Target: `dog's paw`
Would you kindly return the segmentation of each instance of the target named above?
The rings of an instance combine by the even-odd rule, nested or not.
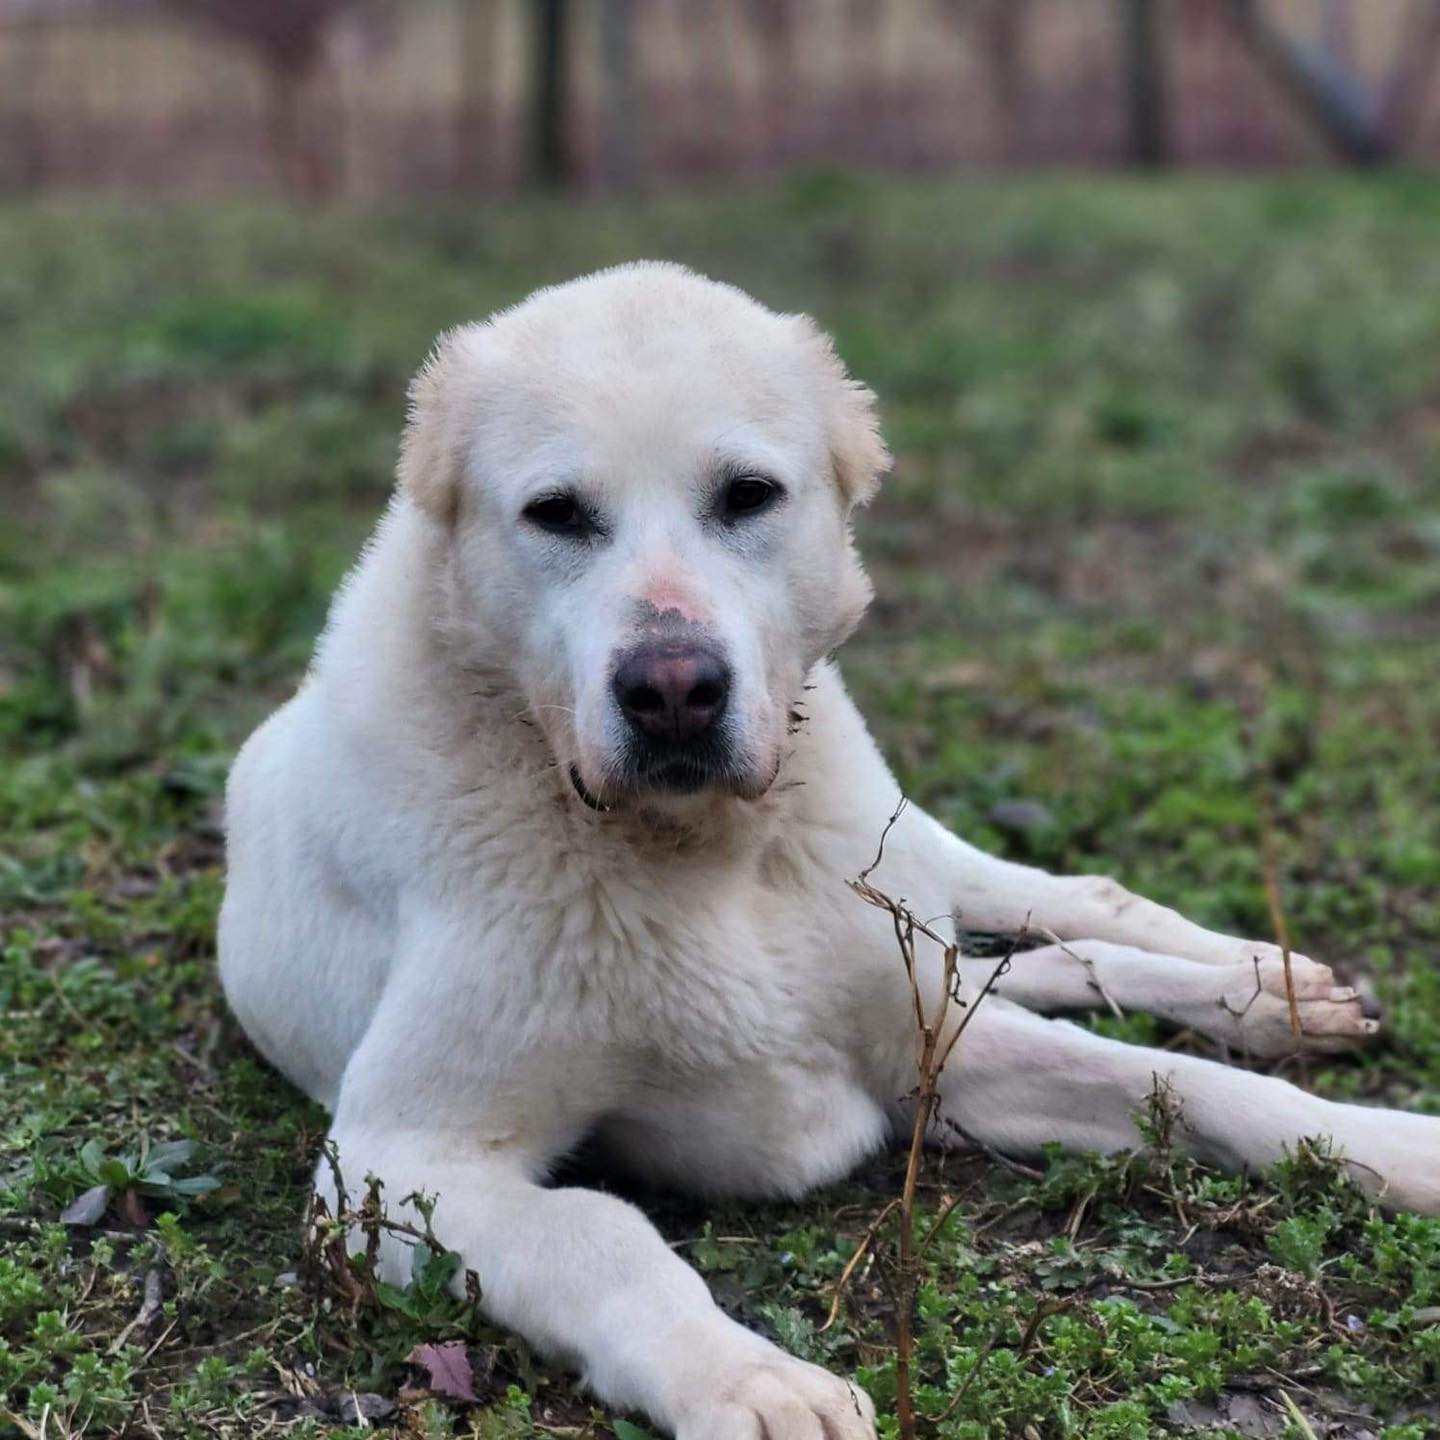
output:
[[[1204,1027],[1217,1037],[1259,1058],[1270,1058],[1298,1052],[1337,1053],[1365,1043],[1380,1031],[1379,1021],[1366,1017],[1362,997],[1352,988],[1337,985],[1331,969],[1297,953],[1291,955],[1290,976],[1295,1002],[1293,1013],[1282,954],[1276,946],[1256,944],[1247,960],[1227,967],[1222,981],[1216,1025]],[[1293,1024],[1297,1018],[1301,1031],[1297,1037]]]
[[[676,1440],[875,1440],[874,1405],[858,1386],[777,1350],[771,1355],[750,1359],[719,1378],[709,1392],[687,1408],[677,1428]]]

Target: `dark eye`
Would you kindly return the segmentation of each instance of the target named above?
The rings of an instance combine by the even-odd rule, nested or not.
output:
[[[527,505],[523,510],[524,517],[543,529],[555,534],[577,534],[583,530],[585,517],[575,495],[562,494],[540,498]]]
[[[771,504],[780,493],[779,486],[759,476],[741,476],[730,481],[722,494],[722,507],[725,518],[730,519],[745,517],[759,512]]]

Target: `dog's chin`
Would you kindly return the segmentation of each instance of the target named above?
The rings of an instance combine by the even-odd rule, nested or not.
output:
[[[656,757],[640,763],[633,761],[611,770],[603,783],[592,781],[577,764],[569,767],[571,786],[580,803],[599,814],[619,809],[690,810],[695,803],[711,799],[758,800],[772,787],[779,765],[760,770],[708,758],[681,755],[670,757]]]

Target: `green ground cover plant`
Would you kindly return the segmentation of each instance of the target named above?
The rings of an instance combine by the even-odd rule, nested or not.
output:
[[[644,254],[684,260],[829,326],[852,368],[878,388],[899,466],[860,531],[881,598],[843,657],[849,679],[910,793],[973,841],[1048,867],[1107,872],[1210,925],[1268,937],[1260,804],[1271,796],[1277,880],[1295,943],[1372,990],[1388,1017],[1384,1042],[1362,1056],[1280,1069],[1334,1096],[1440,1112],[1440,184],[1415,178],[885,180],[823,172],[744,192],[577,206],[547,201],[298,213],[252,204],[7,203],[0,216],[0,1186],[0,1437],[209,1436],[644,1437],[633,1418],[605,1414],[447,1287],[454,1261],[422,1244],[409,1287],[382,1287],[305,1205],[326,1120],[257,1059],[224,1011],[214,973],[213,925],[222,887],[220,790],[234,747],[297,682],[333,588],[388,493],[406,383],[436,331],[587,268]],[[924,1432],[944,1440],[1182,1434],[1415,1439],[1440,1434],[1440,1222],[1378,1212],[1306,1146],[1270,1178],[1224,1179],[1175,1154],[1160,1123],[1141,1152],[1016,1166],[973,1154],[930,1161],[920,1182],[915,1394]],[[894,1416],[895,1220],[870,1227],[900,1186],[903,1160],[879,1158],[851,1181],[794,1206],[701,1206],[671,1195],[642,1198],[725,1305],[802,1355],[855,1373]],[[1196,1046],[1130,1015],[1094,1022],[1126,1038]]]

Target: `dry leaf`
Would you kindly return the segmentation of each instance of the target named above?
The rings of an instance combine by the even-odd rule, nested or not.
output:
[[[107,1212],[110,1198],[110,1186],[98,1185],[84,1192],[63,1210],[59,1218],[62,1224],[86,1227],[97,1225]]]
[[[478,1398],[475,1393],[473,1369],[464,1344],[458,1340],[437,1344],[424,1344],[415,1347],[408,1356],[409,1363],[419,1366],[426,1374],[428,1387],[432,1392],[445,1398],[474,1403]]]

